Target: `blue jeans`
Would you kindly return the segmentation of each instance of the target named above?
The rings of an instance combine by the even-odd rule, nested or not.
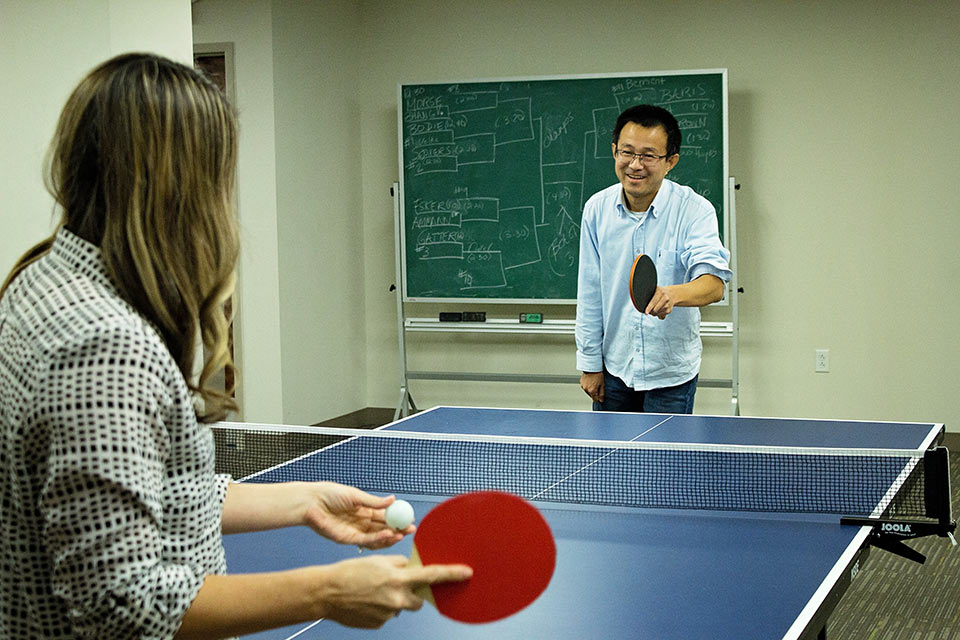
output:
[[[604,403],[593,402],[593,411],[642,412],[676,414],[692,414],[698,374],[687,382],[676,386],[644,391],[638,391],[629,387],[620,379],[604,370]]]

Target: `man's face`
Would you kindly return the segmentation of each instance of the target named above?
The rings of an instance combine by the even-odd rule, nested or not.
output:
[[[618,152],[628,151],[637,154],[651,154],[655,156],[664,156],[667,152],[667,135],[665,129],[659,125],[648,128],[633,122],[628,122],[621,131],[617,144],[612,145],[615,162],[615,172],[624,190],[626,202],[632,211],[641,212],[647,210],[658,191],[665,176],[678,163],[679,155],[647,161],[628,156],[625,160]]]

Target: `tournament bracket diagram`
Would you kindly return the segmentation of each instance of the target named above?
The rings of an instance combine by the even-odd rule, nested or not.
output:
[[[709,136],[707,121],[719,107],[703,88],[687,85],[681,90],[668,87],[669,77],[599,79],[603,87],[583,86],[581,95],[567,87],[551,90],[551,81],[402,86],[402,109],[405,255],[407,295],[412,298],[531,298],[571,300],[576,297],[580,221],[584,202],[593,193],[615,182],[610,140],[617,115],[628,106],[644,102],[658,103],[678,114],[686,137],[683,151],[691,159],[711,162],[719,152],[700,147],[698,136]],[[702,193],[711,189],[703,178],[685,181]]]

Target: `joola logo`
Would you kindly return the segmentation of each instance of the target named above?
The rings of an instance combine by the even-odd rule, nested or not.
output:
[[[912,533],[911,529],[911,525],[907,524],[883,523],[881,529],[885,532],[893,533],[908,534]]]

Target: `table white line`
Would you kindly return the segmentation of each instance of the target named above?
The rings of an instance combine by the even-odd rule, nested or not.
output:
[[[324,620],[326,618],[322,618],[317,620],[285,639],[286,640],[292,640],[297,637],[308,631]]]

